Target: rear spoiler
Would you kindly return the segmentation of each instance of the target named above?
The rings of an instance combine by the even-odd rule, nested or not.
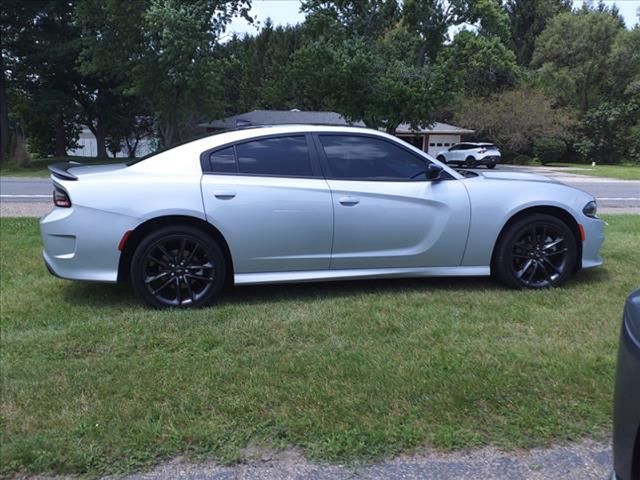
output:
[[[81,166],[84,164],[78,162],[72,161],[67,162],[63,162],[52,164],[48,166],[49,171],[56,177],[67,180],[78,180],[78,177],[77,177],[68,171],[69,169]]]

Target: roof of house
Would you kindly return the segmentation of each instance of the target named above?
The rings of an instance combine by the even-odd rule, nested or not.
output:
[[[466,129],[445,123],[438,122],[434,122],[427,128],[421,128],[413,129],[410,124],[406,123],[400,124],[396,129],[396,134],[455,134],[457,135],[474,133],[474,130]]]
[[[232,129],[243,126],[254,125],[312,124],[319,125],[354,126],[365,127],[364,123],[360,121],[356,122],[350,122],[337,112],[310,111],[302,111],[295,109],[286,111],[276,110],[256,110],[228,117],[199,125],[204,128],[217,129]],[[409,124],[400,124],[396,130],[396,134],[422,134],[426,133],[437,134],[458,134],[473,133],[473,130],[464,129],[440,122],[436,122],[428,128],[412,129]]]

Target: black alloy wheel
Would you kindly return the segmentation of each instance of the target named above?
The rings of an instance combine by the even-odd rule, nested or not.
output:
[[[472,156],[470,156],[466,158],[464,165],[470,168],[474,168],[477,166],[477,162],[475,158]]]
[[[176,227],[166,227],[155,232],[143,240],[136,250],[131,265],[131,275],[134,291],[150,305],[159,308],[175,307],[184,308],[202,306],[211,302],[220,291],[224,283],[225,263],[223,254],[213,239],[198,229],[190,226],[180,226]]]
[[[577,246],[575,237],[570,228],[563,222],[557,218],[548,215],[537,214],[524,218],[512,225],[503,237],[498,248],[493,267],[494,272],[506,284],[516,288],[528,288],[541,289],[559,285],[568,279],[575,269],[577,258]]]
[[[490,161],[490,162],[486,164],[487,168],[490,169],[494,169],[496,167],[496,163],[494,161]]]

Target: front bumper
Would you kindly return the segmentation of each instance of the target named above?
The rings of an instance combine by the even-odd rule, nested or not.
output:
[[[601,219],[588,217],[583,215],[580,223],[584,229],[585,239],[582,244],[582,255],[581,268],[591,268],[599,266],[603,264],[603,260],[600,254],[601,247],[604,241],[604,231],[605,223]]]
[[[118,245],[125,232],[134,228],[135,220],[129,217],[75,205],[70,208],[55,208],[40,220],[41,236],[44,248],[43,257],[46,267],[53,275],[67,279],[113,283],[117,281],[120,256]]]

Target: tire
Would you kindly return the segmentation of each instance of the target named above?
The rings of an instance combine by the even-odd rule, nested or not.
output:
[[[437,158],[437,160],[444,164],[447,164],[447,162],[446,158],[442,155],[439,155],[435,158]]]
[[[488,169],[494,169],[496,167],[496,163],[495,162],[491,162],[486,165]]]
[[[502,282],[510,287],[519,289],[526,288],[539,289],[559,286],[567,280],[575,270],[578,252],[577,241],[571,229],[561,220],[553,216],[542,214],[533,214],[516,221],[502,234],[496,248],[492,264],[492,273]]]
[[[226,268],[224,255],[214,239],[199,229],[188,225],[174,225],[158,229],[142,240],[135,251],[131,262],[130,275],[132,286],[136,294],[149,305],[156,308],[192,308],[208,305],[217,297],[225,282]]]
[[[477,162],[475,158],[476,157],[470,156],[465,159],[464,166],[471,168],[475,168],[477,166]]]

